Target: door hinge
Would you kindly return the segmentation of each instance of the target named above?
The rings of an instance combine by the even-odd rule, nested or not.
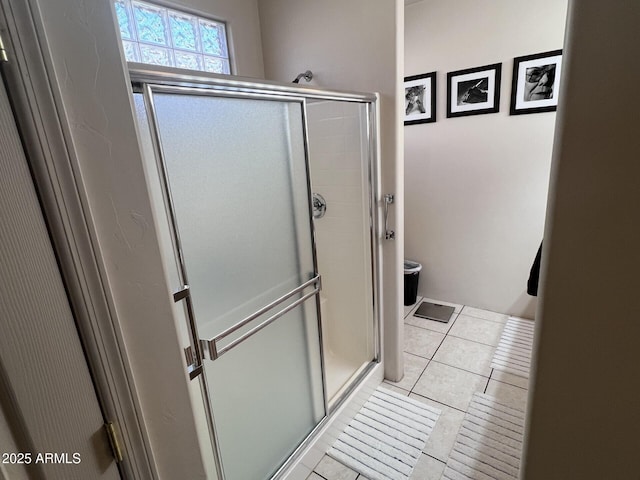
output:
[[[109,441],[113,455],[117,463],[121,463],[123,460],[122,449],[118,437],[115,425],[113,422],[109,422],[104,424],[104,425]]]
[[[8,62],[7,52],[6,52],[2,38],[2,36],[0,33],[0,62]]]

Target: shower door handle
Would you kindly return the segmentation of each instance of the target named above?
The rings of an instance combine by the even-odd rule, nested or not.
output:
[[[189,330],[189,335],[192,342],[192,345],[184,349],[186,363],[190,380],[192,380],[201,374],[203,370],[203,366],[204,354],[200,343],[198,337],[189,285],[183,285],[178,291],[173,294],[173,299],[175,303],[185,300],[186,308],[186,313]]]
[[[395,239],[395,231],[389,229],[388,225],[389,209],[390,204],[394,203],[394,194],[385,194],[383,198],[384,200],[384,221],[385,239],[390,240]]]
[[[207,351],[211,360],[215,360],[225,353],[229,351],[275,321],[313,296],[318,296],[321,289],[321,276],[318,274],[311,279],[257,311],[220,333],[215,337],[209,340],[200,340],[200,347],[204,358],[204,352]],[[315,287],[312,291],[302,296],[278,312],[254,326],[250,330],[246,331],[236,339],[221,347],[218,346],[218,342],[251,323],[255,320],[297,294],[302,294],[304,290],[311,286]]]

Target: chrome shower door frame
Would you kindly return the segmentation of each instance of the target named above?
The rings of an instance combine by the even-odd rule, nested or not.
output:
[[[203,364],[206,354],[213,360],[238,344],[284,314],[286,309],[274,315],[219,351],[216,342],[295,294],[302,293],[305,288],[314,285],[315,289],[288,307],[290,309],[315,296],[320,350],[320,356],[324,409],[324,416],[286,461],[275,473],[272,478],[280,478],[321,429],[331,415],[348,397],[351,392],[381,359],[380,332],[381,322],[380,289],[381,281],[378,271],[381,264],[381,255],[379,230],[380,170],[378,153],[378,95],[331,91],[305,87],[293,86],[236,77],[200,73],[196,75],[182,70],[171,69],[151,70],[147,66],[129,64],[130,74],[135,93],[142,93],[148,114],[149,126],[166,209],[168,213],[174,252],[178,261],[179,275],[182,285],[174,294],[174,302],[184,301],[192,352],[187,362],[190,379],[203,375]],[[320,282],[317,265],[316,240],[314,225],[310,220],[314,277],[293,291],[223,332],[210,340],[203,340],[199,337],[179,233],[159,134],[153,97],[154,92],[185,94],[290,102],[299,102],[302,108],[303,134],[308,201],[309,219],[313,216],[313,205],[310,178],[307,114],[306,105],[307,99],[315,99],[354,102],[366,105],[367,122],[369,197],[369,218],[372,259],[371,266],[372,273],[374,358],[329,409],[326,382],[326,369],[322,336],[322,323],[319,298]],[[220,480],[224,480],[225,476],[207,382],[202,378],[200,382],[218,476]]]

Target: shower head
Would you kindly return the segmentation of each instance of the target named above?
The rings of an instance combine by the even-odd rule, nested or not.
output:
[[[293,81],[293,83],[299,83],[300,79],[304,78],[308,83],[313,77],[313,73],[309,70],[308,70],[303,73],[300,73]]]

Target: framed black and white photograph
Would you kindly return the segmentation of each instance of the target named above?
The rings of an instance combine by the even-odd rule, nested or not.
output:
[[[495,113],[499,111],[501,68],[501,63],[484,66],[447,73],[447,118],[490,113]]]
[[[513,115],[556,111],[558,103],[558,90],[562,69],[562,50],[557,50],[514,58],[510,114]]]
[[[436,71],[430,73],[411,76],[404,78],[405,94],[405,109],[404,126],[409,125],[436,122],[436,105],[435,101],[436,83]]]

